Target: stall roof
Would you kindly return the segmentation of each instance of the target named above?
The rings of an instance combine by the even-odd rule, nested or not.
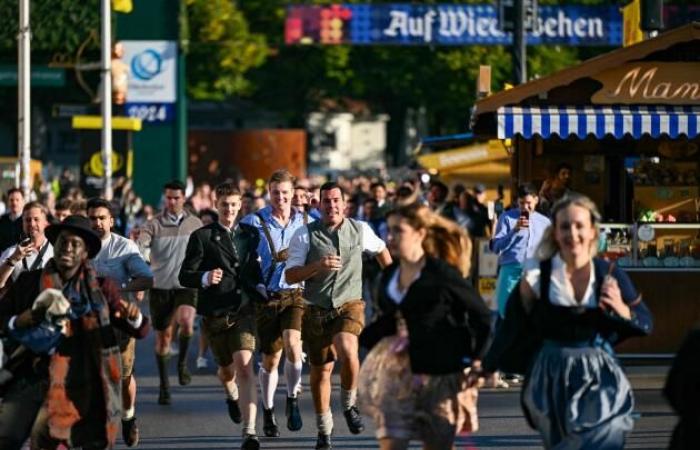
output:
[[[597,136],[607,134],[617,137],[627,134],[638,137],[642,134],[658,135],[667,134],[672,137],[674,133],[696,136],[700,127],[700,109],[693,107],[652,106],[647,108],[628,107],[611,107],[591,108],[590,95],[601,85],[591,77],[629,62],[642,61],[651,56],[657,56],[679,48],[686,54],[690,54],[693,61],[700,60],[695,46],[700,43],[700,22],[694,22],[631,46],[618,49],[556,73],[489,96],[477,102],[472,115],[472,128],[476,135],[509,138],[517,134],[527,137],[537,134],[547,138],[551,133],[566,137],[572,134],[582,138],[592,133]]]

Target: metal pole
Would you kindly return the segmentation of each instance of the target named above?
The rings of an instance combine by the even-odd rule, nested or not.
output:
[[[16,180],[24,193],[25,198],[29,198],[31,186],[30,171],[31,122],[30,97],[31,82],[30,78],[31,70],[31,64],[30,57],[31,53],[30,44],[31,35],[30,24],[30,0],[20,0],[19,22],[18,69],[18,156],[20,164],[20,180]]]
[[[111,61],[112,48],[111,41],[111,0],[101,0],[101,14],[102,18],[101,29],[101,46],[102,54],[101,63],[102,93],[101,105],[102,109],[102,127],[101,134],[102,156],[104,175],[103,197],[108,200],[111,200],[113,196],[112,179],[112,94]]]
[[[514,81],[519,84],[524,84],[527,80],[526,47],[525,12],[525,0],[515,0],[514,4],[515,12],[514,19],[513,46],[513,55]]]

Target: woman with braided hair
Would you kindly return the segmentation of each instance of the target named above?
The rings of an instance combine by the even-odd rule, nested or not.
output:
[[[465,373],[479,366],[479,360],[486,347],[490,332],[490,311],[471,285],[463,278],[469,273],[471,257],[471,242],[465,231],[453,222],[437,215],[425,206],[412,205],[399,208],[387,214],[389,232],[388,245],[396,262],[382,272],[378,302],[380,314],[377,320],[362,333],[361,344],[372,349],[363,363],[360,374],[360,406],[375,419],[377,436],[382,450],[407,449],[411,438],[422,441],[425,449],[452,449],[456,434],[461,431],[475,431],[478,426],[476,414],[477,388],[468,388]]]

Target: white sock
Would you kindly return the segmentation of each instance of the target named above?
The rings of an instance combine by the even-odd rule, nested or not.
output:
[[[232,400],[237,401],[239,397],[238,387],[235,381],[231,381],[227,383],[226,382],[225,387],[227,398]]]
[[[256,432],[255,421],[247,422],[244,421],[242,424],[242,436],[244,436],[248,434],[255,435],[256,435]]]
[[[318,431],[323,434],[329,435],[332,434],[333,426],[333,421],[332,412],[330,409],[326,412],[321,414],[317,414],[316,417]]]
[[[263,406],[266,410],[272,408],[274,404],[274,396],[278,383],[279,375],[278,370],[273,370],[272,372],[268,372],[260,365],[258,373],[261,392],[261,398]]]
[[[341,403],[344,411],[348,410],[356,404],[357,389],[347,390],[341,387]]]
[[[296,398],[299,391],[301,391],[302,365],[302,360],[295,363],[288,360],[285,360],[284,372],[286,380],[287,386],[287,393],[288,397],[292,398]]]
[[[126,409],[124,410],[122,418],[124,420],[129,420],[133,418],[135,414],[135,406],[130,407],[132,408]]]

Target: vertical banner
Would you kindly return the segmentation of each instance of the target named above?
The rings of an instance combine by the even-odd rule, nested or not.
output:
[[[644,36],[640,26],[641,15],[640,8],[640,0],[634,0],[630,3],[622,8],[623,18],[623,46],[629,46],[642,41]]]

